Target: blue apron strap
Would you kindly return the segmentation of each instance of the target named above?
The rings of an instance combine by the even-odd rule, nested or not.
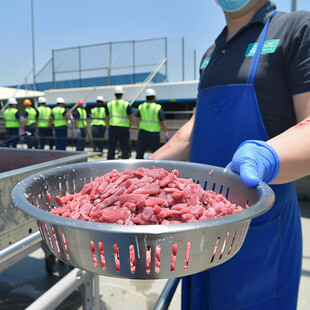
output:
[[[260,37],[256,51],[252,60],[250,68],[247,79],[247,84],[251,84],[254,85],[255,78],[261,53],[264,43],[268,28],[270,22],[272,18],[276,15],[277,11],[275,10],[274,10],[271,16],[268,20],[264,27]]]
[[[201,88],[201,84],[204,78],[207,67],[205,67],[200,78],[198,88],[199,89]],[[215,44],[215,46],[214,49],[211,54],[210,59],[211,60],[213,55],[218,48]]]

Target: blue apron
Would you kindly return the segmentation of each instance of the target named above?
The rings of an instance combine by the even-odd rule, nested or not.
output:
[[[301,227],[300,216],[294,183],[271,186],[276,196],[275,206],[264,214],[252,220],[251,225],[243,246],[235,256],[223,264],[209,270],[182,279],[182,310],[189,309],[196,310],[203,309],[218,310],[245,309],[258,310],[295,309],[296,307],[301,270],[302,250]],[[254,86],[255,77],[263,45],[271,18],[276,14],[275,10],[265,25],[260,37],[257,50],[252,60],[246,84],[223,85],[202,89],[200,81],[196,114],[191,147],[190,161],[209,164],[224,167],[230,162],[238,146],[247,139],[269,140],[261,117]],[[206,67],[201,80],[202,81],[207,71]]]

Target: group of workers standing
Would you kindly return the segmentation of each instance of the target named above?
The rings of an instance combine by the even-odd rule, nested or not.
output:
[[[68,128],[75,129],[77,134],[76,147],[76,151],[84,151],[87,138],[93,142],[93,151],[103,152],[105,131],[108,130],[108,159],[114,159],[117,146],[119,144],[122,159],[128,159],[130,152],[130,143],[131,131],[134,121],[134,115],[133,110],[129,102],[122,99],[124,92],[122,87],[118,86],[114,88],[115,99],[105,103],[103,96],[98,96],[96,100],[96,106],[87,113],[85,100],[81,99],[70,109],[66,108],[66,101],[61,97],[57,98],[55,107],[53,108],[46,106],[46,100],[43,96],[38,98],[38,107],[36,110],[32,105],[31,100],[25,99],[23,103],[25,107],[24,118],[22,122],[17,106],[17,100],[13,98],[8,99],[8,107],[4,112],[5,125],[6,129],[5,144],[6,147],[16,147],[19,136],[25,136],[25,141],[28,148],[38,148],[43,149],[48,142],[49,149],[53,149],[55,144],[56,150],[66,150],[68,137]],[[161,105],[156,103],[156,92],[152,89],[146,89],[146,101],[138,106],[136,118],[136,124],[138,129],[137,150],[136,159],[142,159],[148,147],[152,153],[160,147],[160,130],[164,130],[166,141],[170,140],[169,139],[166,122],[163,110]],[[91,133],[91,137],[87,137],[88,134],[88,119],[90,119]],[[19,129],[22,128],[21,135]]]
[[[9,98],[8,103],[7,101],[8,106],[3,113],[4,117],[6,130],[5,139],[5,146],[16,148],[20,136],[25,136],[25,140],[28,148],[39,148],[43,149],[47,138],[49,139],[49,145],[51,150],[54,145],[53,133],[51,125],[51,108],[45,106],[47,100],[43,97],[38,97],[38,104],[39,106],[37,110],[32,106],[31,100],[25,99],[23,103],[25,107],[24,118],[23,122],[21,122],[21,118],[17,107],[18,103],[15,98]],[[36,137],[36,129],[38,131],[39,141]],[[20,132],[20,128],[22,128],[21,135]]]

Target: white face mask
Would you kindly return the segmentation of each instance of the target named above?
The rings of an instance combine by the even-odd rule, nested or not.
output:
[[[216,3],[221,6],[222,10],[226,12],[236,12],[240,10],[248,4],[251,0],[216,0]]]

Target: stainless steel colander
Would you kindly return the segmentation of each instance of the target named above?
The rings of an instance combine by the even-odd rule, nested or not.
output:
[[[225,262],[236,254],[240,250],[245,238],[252,218],[259,216],[271,208],[274,202],[274,194],[268,185],[261,183],[256,188],[248,188],[242,184],[239,175],[225,169],[213,166],[185,162],[142,160],[115,160],[107,161],[81,163],[63,166],[41,172],[25,179],[16,185],[13,190],[11,196],[13,204],[21,210],[36,219],[43,239],[50,251],[61,260],[72,266],[102,275],[117,277],[140,279],[173,278],[197,273]],[[57,205],[53,199],[49,202],[47,196],[47,191],[53,196],[59,195],[63,196],[68,192],[72,194],[80,191],[85,183],[93,181],[95,177],[103,175],[116,168],[121,172],[128,168],[137,169],[141,167],[152,168],[153,166],[164,169],[170,172],[175,169],[179,170],[181,178],[191,178],[205,189],[212,190],[225,196],[232,202],[242,206],[249,204],[249,208],[241,212],[219,218],[190,223],[165,225],[134,225],[126,226],[114,224],[104,224],[64,218],[47,212],[51,209],[51,205]]]

